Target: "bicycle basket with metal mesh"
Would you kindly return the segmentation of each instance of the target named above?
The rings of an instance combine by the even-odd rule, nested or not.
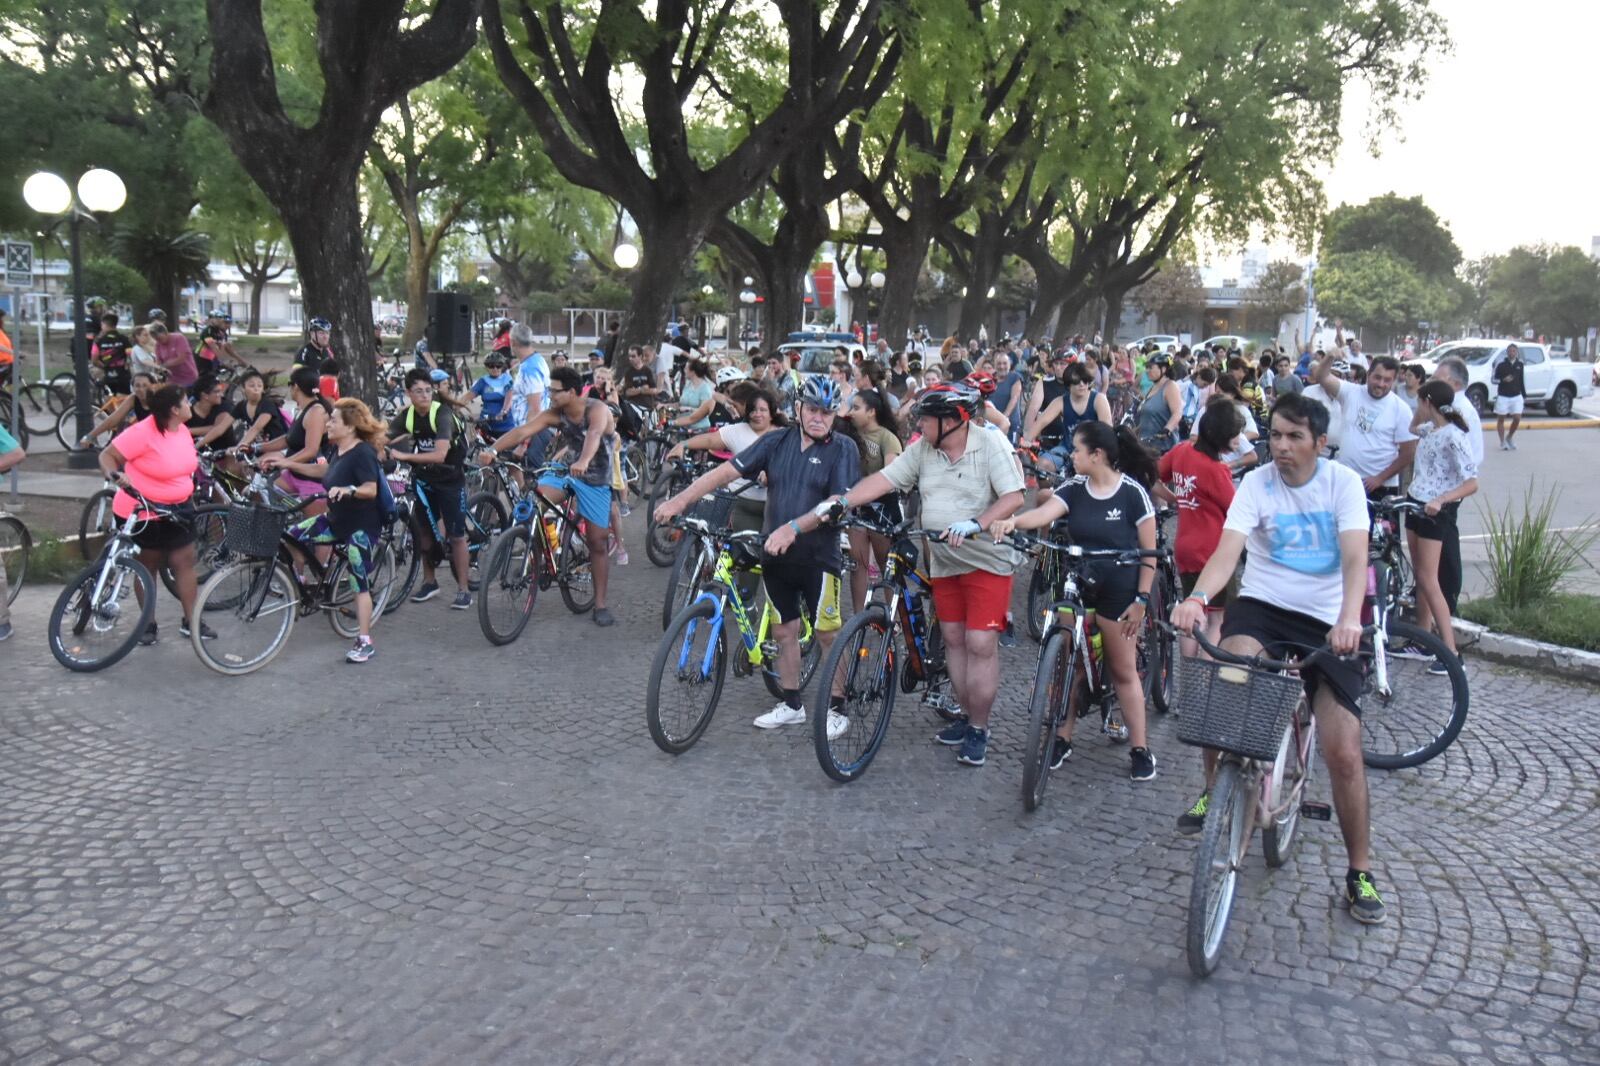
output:
[[[272,558],[277,554],[280,540],[286,525],[287,515],[283,510],[251,503],[235,503],[229,508],[225,539],[226,547],[232,552],[249,557]]]
[[[1178,739],[1184,743],[1232,752],[1245,757],[1267,760],[1276,759],[1280,741],[1303,691],[1297,675],[1284,675],[1198,658],[1184,658],[1179,661],[1178,691],[1181,695],[1181,714],[1178,725]]]

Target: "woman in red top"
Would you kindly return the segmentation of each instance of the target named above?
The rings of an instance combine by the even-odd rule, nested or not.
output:
[[[99,462],[104,473],[122,489],[134,488],[152,503],[173,506],[187,504],[194,492],[193,475],[199,463],[194,439],[185,424],[193,412],[185,389],[173,383],[150,390],[146,404],[151,415],[122,432],[100,453]],[[170,566],[175,578],[182,607],[181,635],[188,638],[196,591],[194,532],[186,519],[152,520],[134,538],[141,550],[140,561],[153,575]],[[138,504],[127,491],[118,491],[112,507],[119,520],[128,517]],[[154,644],[157,638],[157,625],[153,620],[139,643]]]
[[[1158,476],[1175,497],[1178,519],[1175,555],[1183,591],[1186,596],[1193,590],[1197,577],[1216,549],[1235,490],[1231,469],[1222,457],[1229,453],[1244,424],[1239,408],[1228,397],[1215,397],[1206,405],[1196,439],[1183,442],[1161,457]],[[1226,590],[1207,605],[1207,637],[1214,642],[1220,641],[1223,610],[1230,596]],[[1193,639],[1184,636],[1182,644],[1185,656],[1194,656],[1198,650]]]

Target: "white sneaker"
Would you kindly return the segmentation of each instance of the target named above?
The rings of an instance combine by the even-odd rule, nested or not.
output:
[[[754,720],[753,724],[758,728],[765,729],[772,729],[795,724],[803,724],[807,720],[806,711],[802,708],[797,709],[789,707],[787,703],[781,702],[770,711]]]
[[[833,710],[829,710],[826,730],[828,740],[838,739],[849,730],[849,720],[845,715]]]

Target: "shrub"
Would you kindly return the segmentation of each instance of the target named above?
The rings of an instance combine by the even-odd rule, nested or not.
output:
[[[1563,532],[1556,529],[1553,520],[1556,498],[1554,493],[1547,494],[1541,502],[1535,503],[1533,485],[1525,491],[1519,515],[1511,503],[1498,513],[1485,508],[1484,515],[1487,532],[1493,596],[1503,607],[1514,609],[1537,604],[1551,596],[1570,572],[1580,565],[1585,554],[1600,536],[1600,531],[1591,518],[1579,531]]]

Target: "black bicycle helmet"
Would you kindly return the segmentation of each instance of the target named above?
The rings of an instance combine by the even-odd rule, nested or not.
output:
[[[925,390],[916,403],[915,417],[955,418],[964,423],[975,420],[982,409],[983,399],[977,390],[964,383],[943,383],[932,386]]]
[[[157,321],[164,322],[166,319],[166,312],[160,308],[151,308],[147,313],[147,321]]]

